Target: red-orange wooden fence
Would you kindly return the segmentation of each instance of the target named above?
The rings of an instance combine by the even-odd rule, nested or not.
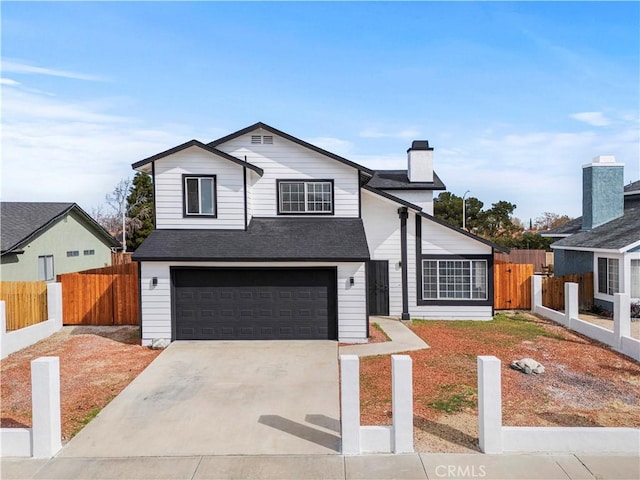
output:
[[[494,309],[531,309],[531,277],[534,272],[533,264],[498,263],[493,265],[494,275]]]
[[[139,325],[138,263],[132,262],[113,266],[73,273],[58,275],[58,282],[62,282],[63,312],[63,323],[69,325]]]
[[[567,275],[556,277],[542,278],[542,300],[543,306],[556,310],[564,310],[565,306],[564,291],[564,284],[569,282],[578,284],[579,309],[585,311],[589,310],[593,307],[594,292],[593,272]]]

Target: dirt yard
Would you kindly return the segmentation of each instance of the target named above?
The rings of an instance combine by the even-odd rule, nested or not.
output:
[[[494,355],[502,360],[504,425],[555,426],[623,426],[640,427],[640,365],[590,340],[569,332],[549,321],[524,313],[509,312],[490,322],[415,321],[411,328],[430,345],[430,349],[409,353],[413,359],[416,450],[427,452],[462,452],[477,451],[477,388],[476,355]],[[63,439],[68,440],[93,418],[106,404],[132,381],[160,352],[140,346],[137,327],[64,327],[61,332],[0,362],[1,390],[1,427],[28,427],[31,423],[30,361],[41,356],[59,356],[61,364],[61,390]],[[362,424],[390,424],[391,418],[390,356],[361,359]],[[529,356],[543,364],[547,370],[541,375],[527,375],[509,368],[510,361]],[[385,335],[372,325],[370,329],[374,342],[385,341]]]
[[[140,346],[138,327],[124,326],[116,327],[68,326],[50,337],[30,347],[15,353],[0,362],[1,390],[1,427],[31,427],[31,392],[30,361],[42,356],[56,356],[60,357],[61,381],[61,408],[63,441],[67,441],[83,427],[113,398],[120,392],[158,355],[159,351]]]
[[[617,426],[640,427],[640,365],[616,352],[543,319],[524,313],[507,312],[490,322],[432,321],[415,321],[411,328],[430,345],[430,349],[409,353],[413,360],[414,376],[414,417],[416,450],[426,452],[464,452],[477,451],[477,377],[476,356],[481,355],[496,355],[502,362],[503,406],[503,423],[512,426]],[[391,424],[390,360],[388,356],[361,359],[362,424]],[[529,356],[543,364],[546,370],[542,375],[528,374],[509,368],[510,362]]]

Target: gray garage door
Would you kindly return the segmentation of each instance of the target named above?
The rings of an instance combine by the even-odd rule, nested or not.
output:
[[[181,269],[172,269],[173,280],[174,322],[175,339],[181,340],[321,339],[337,339],[336,290],[336,269],[221,269],[217,268]]]

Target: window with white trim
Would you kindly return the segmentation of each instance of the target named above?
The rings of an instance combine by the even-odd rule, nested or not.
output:
[[[331,181],[278,181],[279,213],[290,214],[333,214],[333,185]]]
[[[183,175],[184,187],[184,216],[199,216],[216,217],[216,176],[199,176]]]
[[[615,293],[619,293],[619,260],[614,258],[598,257],[598,292],[610,295]]]
[[[423,273],[423,300],[430,300],[444,299],[451,300],[487,300],[488,293],[487,272],[487,260],[472,260],[458,259],[454,260],[434,259],[426,259],[422,261]]]
[[[54,279],[54,270],[53,255],[38,256],[38,277],[40,281],[50,281]]]
[[[640,298],[640,259],[631,259],[630,264],[630,298]]]

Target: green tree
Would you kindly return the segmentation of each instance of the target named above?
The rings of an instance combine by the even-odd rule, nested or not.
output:
[[[462,227],[463,203],[463,198],[449,192],[442,192],[434,200],[434,216],[439,219],[457,227]],[[467,230],[472,231],[477,228],[483,206],[483,202],[474,197],[465,198],[466,203],[465,207],[466,225]]]
[[[153,196],[153,184],[150,176],[144,173],[139,172],[134,176],[127,200],[127,214],[128,220],[127,231],[127,251],[134,251],[154,229],[153,216],[154,209]]]
[[[491,208],[482,212],[478,229],[478,234],[486,238],[497,241],[509,242],[511,238],[523,230],[522,226],[514,223],[513,215],[516,205],[506,201],[500,201],[493,204]]]

